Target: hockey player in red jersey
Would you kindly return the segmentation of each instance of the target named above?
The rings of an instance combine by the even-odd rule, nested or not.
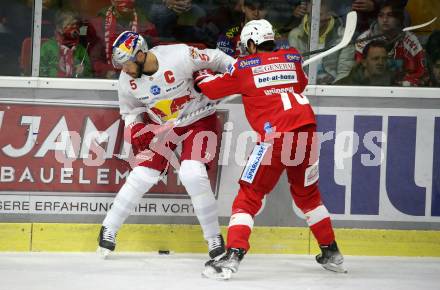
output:
[[[240,188],[232,206],[232,215],[229,222],[226,254],[219,258],[208,261],[202,274],[206,277],[216,279],[229,279],[238,269],[239,264],[250,247],[249,240],[253,225],[254,217],[262,206],[262,200],[275,186],[282,172],[286,169],[292,197],[295,203],[306,216],[306,220],[321,249],[321,253],[315,259],[326,269],[338,272],[345,272],[343,265],[343,257],[338,250],[329,214],[322,202],[318,185],[318,159],[315,116],[306,96],[301,94],[309,81],[302,68],[302,58],[296,49],[275,50],[273,27],[267,20],[255,20],[247,23],[242,30],[240,38],[250,55],[238,59],[225,74],[213,76],[202,72],[195,75],[196,88],[212,99],[218,99],[233,94],[241,94],[247,119],[254,130],[260,134],[261,140],[255,147],[250,156],[239,182]]]

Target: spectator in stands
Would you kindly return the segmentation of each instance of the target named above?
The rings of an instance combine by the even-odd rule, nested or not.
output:
[[[354,57],[354,47],[350,45],[343,49],[324,58],[319,63],[318,70],[317,83],[325,85],[330,84],[347,76],[354,65],[353,55]],[[318,48],[328,48],[338,44],[341,40],[345,29],[341,20],[333,16],[332,11],[331,0],[322,0],[321,3],[320,16],[319,39]],[[309,13],[304,16],[302,24],[290,31],[288,38],[290,46],[297,48],[302,53],[309,52],[310,26],[310,15]]]
[[[59,11],[55,18],[56,27],[55,36],[44,43],[41,48],[40,67],[40,76],[47,77],[63,77],[67,78],[76,77],[91,77],[92,74],[90,61],[85,47],[82,46],[79,42],[79,19],[75,13],[66,11]]]
[[[2,64],[0,67],[0,76],[17,76],[20,74],[19,65],[19,55],[22,39],[18,40],[15,36],[13,31],[9,25],[9,21],[7,13],[6,14],[7,10],[6,1],[0,1],[0,63]]]
[[[427,62],[429,74],[429,80],[427,81],[427,85],[433,87],[440,87],[440,30],[435,30],[429,37],[426,46],[426,50]]]
[[[311,7],[307,4],[311,0],[288,0],[287,2],[290,6],[290,16],[287,20],[285,24],[280,27],[279,32],[279,33],[283,34],[288,33],[293,29],[297,27],[303,20],[303,17],[310,11],[306,10],[310,8]]]
[[[32,13],[34,2],[33,0],[2,0],[0,3],[0,21],[3,28],[0,34],[0,62],[2,66],[0,69],[0,75],[20,75],[20,73],[27,76],[31,74],[31,59],[32,55],[31,46],[31,35],[33,24],[33,17]],[[42,16],[41,35],[43,39],[53,37],[55,28],[54,19],[55,12],[62,7],[60,0],[44,0],[42,3]],[[23,55],[20,55],[23,47]],[[25,49],[29,47],[29,51]]]
[[[381,0],[352,0],[350,6],[351,10],[356,11],[358,15],[358,19],[357,30],[360,31],[365,31],[369,27],[376,17],[378,10],[379,4]],[[348,10],[347,13],[349,12]]]
[[[338,4],[335,8],[335,12],[338,17],[343,17],[345,22],[345,16],[348,12],[352,11],[356,11],[358,16],[357,28],[356,31],[363,32],[368,29],[372,23],[376,20],[380,5],[386,0],[338,0]],[[404,20],[405,26],[409,26],[410,22],[409,14],[405,10],[405,16]],[[409,0],[398,0],[400,6],[404,8]]]
[[[203,35],[201,35],[198,25],[201,20],[206,17],[206,11],[199,5],[192,0],[163,0],[162,3],[156,3],[151,6],[150,16],[154,24],[156,25],[161,42],[199,42]]]
[[[439,51],[440,51],[440,30],[434,30],[429,37],[426,43],[426,55],[428,59],[431,58],[432,55]]]
[[[440,51],[436,51],[431,57],[428,63],[429,65],[429,74],[430,78],[428,84],[431,87],[440,87]]]
[[[241,0],[241,9],[242,15],[237,23],[235,24],[220,35],[217,41],[217,48],[218,48],[227,54],[231,56],[236,57],[242,56],[246,54],[246,49],[240,45],[240,34],[243,27],[248,21],[255,20],[264,19],[267,13],[265,0]]]
[[[352,85],[375,86],[391,86],[393,83],[393,75],[388,69],[388,56],[385,42],[379,40],[375,40],[368,43],[364,48],[362,61],[353,67],[353,68],[348,76],[336,82],[335,85]]]
[[[139,33],[151,43],[151,37],[157,37],[157,32],[155,26],[150,22],[146,16],[135,8],[135,0],[111,0],[111,6],[105,8],[98,13],[98,17],[88,20],[87,39],[89,43],[89,51],[95,76],[106,78],[116,78],[117,72],[114,68],[111,62],[111,47],[118,35],[124,31],[133,31]]]
[[[423,78],[425,74],[425,65],[424,67],[425,58],[423,48],[415,35],[410,32],[402,32],[404,17],[404,8],[400,0],[386,0],[380,6],[378,17],[376,22],[372,24],[371,28],[360,35],[357,40],[356,45],[356,62],[362,60],[362,52],[367,43],[375,36],[386,41],[388,47],[388,51],[391,63],[390,69],[396,73],[397,79],[397,84],[404,86],[418,86],[423,82]]]
[[[211,48],[215,48],[217,45],[217,41],[219,36],[230,28],[231,24],[240,23],[242,16],[242,12],[235,9],[236,4],[241,1],[233,0],[214,0],[213,6],[207,6],[207,13],[205,18],[201,20],[200,24],[201,32],[204,36],[204,38],[200,40],[207,45],[207,47]]]

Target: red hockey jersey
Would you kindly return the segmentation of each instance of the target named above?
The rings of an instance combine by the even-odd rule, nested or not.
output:
[[[242,94],[244,109],[248,120],[252,128],[262,136],[266,133],[279,132],[287,132],[305,125],[315,123],[314,113],[306,96],[301,95],[309,81],[302,68],[302,57],[296,49],[291,48],[268,52],[262,52],[237,59],[233,66],[231,65],[228,71],[222,75],[207,78],[198,84],[203,93],[211,99],[217,99],[234,94]]]

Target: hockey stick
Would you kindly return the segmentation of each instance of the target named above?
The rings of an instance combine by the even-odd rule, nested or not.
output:
[[[339,44],[303,62],[302,66],[304,67],[325,57],[326,56],[331,54],[345,47],[350,43],[355,31],[357,23],[357,13],[354,11],[350,11],[347,15],[346,23],[343,38]],[[199,115],[205,112],[214,108],[219,104],[228,102],[236,97],[241,95],[231,95],[231,96],[224,98],[217,102],[195,111],[186,116],[179,119],[174,122],[175,126],[184,122],[191,118]]]
[[[321,53],[303,62],[302,66],[304,67],[329,55],[343,48],[352,43],[352,38],[354,34],[357,24],[357,15],[355,11],[350,11],[347,15],[344,34],[342,40],[338,45],[334,46],[329,49],[325,48],[302,54],[306,56],[319,53]],[[173,122],[164,125],[169,128],[174,127],[202,114],[210,110],[214,110],[216,106],[230,101],[239,96],[238,94],[229,96],[207,106],[193,112],[178,119]],[[431,20],[425,23],[413,26],[406,27],[402,29],[402,32],[410,31],[425,27],[433,23],[437,20],[437,16]],[[359,42],[366,41],[385,36],[381,34],[381,35],[372,36],[357,40],[354,42]]]
[[[345,47],[350,43],[355,31],[357,23],[357,13],[354,11],[350,11],[347,15],[346,23],[343,38],[339,44],[303,62],[302,66],[304,67],[325,57]],[[214,103],[208,105],[202,108],[171,122],[163,124],[163,128],[160,129],[160,133],[161,132],[168,130],[181,124],[210,110],[214,110],[216,106],[225,103],[241,95],[236,94],[222,99]]]
[[[403,28],[402,31],[404,32],[409,31],[416,30],[423,27],[427,26],[431,24],[437,20],[437,17],[434,17],[433,19],[425,23],[413,26]]]
[[[435,16],[432,20],[428,21],[428,22],[413,26],[406,27],[402,29],[402,32],[412,31],[421,28],[428,26],[433,23],[438,19]],[[368,41],[380,38],[385,36],[385,34],[379,34],[377,35],[369,36],[364,38],[355,40],[350,42],[350,44],[351,44]],[[302,56],[305,57],[319,53],[326,51],[329,48],[323,48],[321,49],[315,50],[308,52],[303,53]]]
[[[321,53],[314,56],[304,61],[303,66],[304,67],[321,59],[333,53],[342,49],[348,45],[351,41],[356,29],[357,23],[357,13],[354,11],[350,11],[347,15],[344,33],[341,42],[334,46],[329,49],[326,50]]]

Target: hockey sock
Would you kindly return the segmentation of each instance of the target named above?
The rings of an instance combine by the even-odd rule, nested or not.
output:
[[[144,193],[150,190],[152,186],[156,184],[159,179],[160,172],[156,170],[140,166],[134,168],[132,172],[129,175],[125,183],[121,188],[114,201],[111,209],[107,214],[102,224],[115,232],[117,232],[127,218],[140,201]]]
[[[246,253],[250,249],[249,239],[252,231],[253,225],[253,219],[251,215],[246,213],[236,213],[231,216],[228,228],[227,243],[227,248],[241,248],[246,250]]]
[[[179,172],[179,177],[182,183],[185,187],[190,197],[197,217],[201,226],[205,240],[217,236],[220,232],[220,228],[218,220],[218,210],[217,203],[214,196],[208,176],[205,165],[199,161],[191,160],[183,160]]]
[[[305,213],[307,218],[307,222],[311,230],[319,245],[330,245],[335,239],[335,237],[330,218],[328,211],[324,205],[320,205],[312,210]]]

